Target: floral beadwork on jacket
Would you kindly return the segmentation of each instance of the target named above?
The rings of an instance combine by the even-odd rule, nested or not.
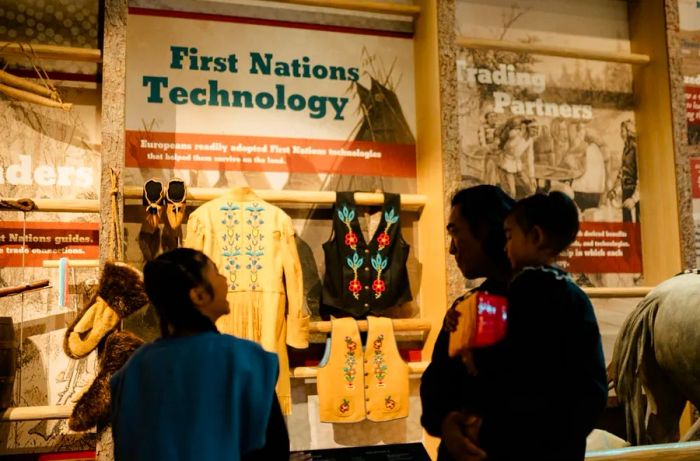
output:
[[[250,229],[246,236],[247,243],[245,253],[248,257],[248,263],[246,267],[250,272],[250,281],[249,288],[254,291],[260,289],[258,282],[258,272],[263,268],[260,259],[264,254],[264,249],[263,242],[264,236],[260,233],[260,229],[264,222],[260,214],[266,209],[255,202],[246,206],[245,210],[250,214],[246,222]]]
[[[236,232],[236,228],[240,223],[238,212],[240,211],[240,207],[232,203],[228,203],[218,208],[224,213],[221,222],[226,229],[222,237],[222,256],[225,258],[226,264],[224,268],[228,273],[228,284],[230,290],[236,290],[239,286],[237,282],[237,271],[241,269],[240,264],[237,257],[241,255],[240,240],[240,234]]]

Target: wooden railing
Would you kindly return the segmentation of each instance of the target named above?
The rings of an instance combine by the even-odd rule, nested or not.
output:
[[[0,41],[0,55],[14,55],[23,56],[27,54],[39,58],[51,60],[59,60],[78,61],[100,63],[102,60],[102,55],[99,49],[37,44],[32,44]]]
[[[372,1],[340,0],[276,0],[277,2],[307,6],[348,10],[373,13],[397,15],[410,16],[415,17],[419,15],[421,10],[420,6],[400,3]]]
[[[532,43],[515,42],[502,40],[464,37],[459,37],[455,40],[457,45],[464,48],[473,48],[492,49],[504,51],[519,52],[551,56],[622,63],[640,65],[644,65],[650,63],[650,57],[647,55],[632,53],[598,51],[585,49],[542,44],[538,42]]]
[[[644,460],[655,461],[688,461],[700,459],[700,442],[686,442],[680,443],[663,444],[624,448],[586,453],[586,461],[640,461]]]

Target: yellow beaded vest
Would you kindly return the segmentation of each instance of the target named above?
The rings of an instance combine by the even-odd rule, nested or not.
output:
[[[358,422],[366,419],[377,422],[387,421],[407,417],[409,409],[409,385],[408,366],[400,357],[394,336],[391,319],[369,316],[368,324],[367,346],[363,353],[359,331],[356,321],[351,318],[332,319],[329,361],[318,368],[317,383],[321,422],[346,423]]]

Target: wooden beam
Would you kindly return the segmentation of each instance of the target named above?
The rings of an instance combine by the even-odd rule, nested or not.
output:
[[[35,205],[33,212],[71,212],[80,213],[84,212],[89,213],[99,213],[99,204],[97,200],[79,199],[69,199],[65,200],[55,199],[32,199]],[[6,198],[0,197],[0,200],[14,201],[18,200],[15,198]],[[1,210],[2,211],[9,211],[16,212],[21,210],[5,209]]]
[[[0,415],[0,421],[6,422],[11,421],[33,421],[40,420],[63,419],[69,418],[74,407],[70,405],[64,406],[40,406],[18,407],[11,407],[4,410]]]
[[[55,100],[58,100],[58,95],[55,89],[51,89],[27,79],[26,77],[22,77],[8,73],[3,70],[0,70],[0,81],[10,86],[34,93],[47,98]]]
[[[41,59],[54,60],[60,60],[90,62],[99,63],[102,61],[102,55],[99,49],[60,46],[22,43],[0,41],[0,55],[24,56],[28,54]]]
[[[633,298],[646,296],[654,287],[649,287],[645,286],[643,287],[604,287],[582,288],[587,295],[592,298]]]
[[[79,268],[95,268],[99,267],[99,260],[85,259],[87,260],[67,259],[68,267]],[[57,268],[59,265],[59,260],[52,260],[49,259],[42,261],[42,268]]]
[[[679,200],[676,163],[677,152],[674,147],[673,124],[671,108],[670,77],[668,71],[669,58],[666,37],[666,19],[663,1],[643,1],[629,3],[629,32],[632,51],[649,54],[653,58],[648,66],[634,68],[635,121],[637,133],[637,153],[641,216],[640,222],[643,268],[645,283],[654,286],[683,270],[681,254],[681,233],[679,225]]]
[[[585,461],[644,461],[648,460],[681,461],[688,461],[700,459],[700,442],[686,442],[684,443],[673,443],[624,448],[610,450],[591,452],[587,453],[585,457]]]
[[[291,377],[300,379],[309,378],[316,378],[318,371],[318,367],[297,367],[290,369]],[[408,362],[409,374],[412,375],[420,375],[424,372],[427,367],[429,362]]]
[[[9,86],[0,83],[0,93],[2,93],[8,97],[24,102],[35,104],[39,104],[44,106],[66,110],[70,110],[72,103],[63,103],[53,99],[38,95],[34,93]]]
[[[650,61],[650,57],[644,54],[600,51],[588,50],[578,48],[547,45],[539,43],[527,43],[507,41],[492,39],[487,39],[464,37],[459,37],[455,40],[458,46],[466,48],[481,48],[517,52],[522,52],[543,55],[570,58],[613,62],[640,65],[647,65]]]
[[[270,203],[326,204],[331,205],[335,203],[336,197],[336,192],[287,190],[254,190],[255,194],[264,200]],[[219,197],[226,193],[227,189],[209,188],[187,188],[187,199],[196,202],[208,201]],[[423,195],[411,194],[401,194],[401,206],[403,210],[420,210],[426,203],[427,198]],[[366,193],[356,192],[354,197],[357,205],[382,205],[384,200],[384,195],[380,193]],[[124,199],[141,199],[143,192],[142,186],[124,186]]]
[[[402,331],[430,331],[431,327],[431,323],[429,321],[420,319],[395,319],[392,321],[393,325],[393,329],[395,332]],[[331,321],[319,321],[317,322],[310,322],[309,333],[331,333]],[[360,331],[368,331],[368,321],[364,320],[358,320],[357,324]]]
[[[438,19],[438,2],[431,0],[421,0],[417,2],[422,8],[422,13],[415,23],[414,51],[416,112],[416,135],[417,191],[429,198],[418,222],[418,239],[415,246],[418,259],[422,268],[421,283],[417,298],[421,318],[430,322],[433,328],[424,343],[421,357],[425,360],[431,357],[434,344],[448,306],[447,295],[447,274],[445,269],[447,260],[445,228],[445,205],[443,149],[444,143],[442,125],[445,119],[441,104],[441,71]]]
[[[415,5],[402,4],[398,3],[369,1],[337,0],[275,0],[279,3],[283,3],[300,5],[317,7],[339,9],[349,10],[373,13],[397,15],[416,17],[420,14],[421,8]]]

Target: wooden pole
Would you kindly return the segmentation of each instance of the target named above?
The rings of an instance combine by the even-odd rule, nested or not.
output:
[[[586,453],[585,460],[590,461],[654,461],[658,460],[671,461],[685,461],[696,460],[700,458],[700,442],[686,442],[684,443],[675,443],[623,448],[610,450],[592,452]]]
[[[0,41],[0,55],[13,55],[24,56],[28,55],[43,59],[55,60],[81,61],[98,63],[102,61],[101,51],[98,49],[94,49],[74,47],[69,47],[50,45],[32,44]]]
[[[73,410],[73,406],[67,405],[65,406],[41,406],[19,407],[11,407],[4,410],[0,416],[0,421],[6,422],[9,421],[31,421],[40,420],[63,419],[69,418]]]
[[[373,13],[397,15],[410,16],[415,17],[419,15],[421,10],[420,6],[386,2],[363,1],[343,0],[276,0],[281,3],[318,7],[350,10]]]
[[[290,368],[291,377],[300,379],[307,378],[317,378],[318,368],[316,367],[296,367],[291,369]],[[427,367],[429,362],[407,362],[409,374],[414,375],[420,375],[424,372]]]
[[[320,191],[277,190],[255,190],[254,193],[264,200],[271,203],[325,204],[330,205],[334,204],[336,199],[336,193]],[[219,197],[226,193],[226,189],[208,188],[187,188],[187,199],[193,201],[208,201]],[[426,203],[426,196],[417,194],[401,194],[401,206],[403,210],[420,210]],[[355,202],[359,205],[382,205],[384,200],[384,195],[380,193],[367,193],[355,192]],[[124,199],[141,199],[143,192],[142,187],[134,186],[124,186]]]
[[[0,81],[10,86],[40,95],[53,100],[58,100],[58,95],[56,91],[21,77],[16,76],[2,70],[0,70]]]
[[[492,49],[504,51],[521,52],[541,55],[554,56],[569,58],[582,59],[641,65],[647,65],[650,61],[650,57],[644,54],[598,51],[581,49],[577,48],[546,45],[539,43],[526,43],[507,41],[492,39],[486,39],[466,37],[459,37],[455,40],[458,46],[466,48],[477,48]]]
[[[95,268],[99,267],[99,260],[92,260],[94,259],[84,260],[68,259],[68,266],[76,268]],[[59,265],[59,260],[45,260],[41,262],[43,268],[57,268]]]
[[[626,298],[644,297],[655,287],[642,286],[644,287],[604,287],[600,288],[596,287],[590,288],[583,288],[583,291],[591,298]]]
[[[23,102],[32,103],[65,110],[69,110],[72,106],[72,104],[59,102],[36,94],[28,91],[18,89],[4,84],[0,84],[0,92],[7,96]]]
[[[49,281],[50,280],[46,279],[14,286],[0,288],[0,298],[7,296],[14,295],[42,288],[49,287]]]
[[[429,321],[420,319],[394,319],[392,322],[394,331],[419,331],[428,332],[431,328],[431,324]],[[309,333],[330,333],[332,324],[331,321],[310,322]],[[359,320],[357,323],[359,330],[363,332],[368,331],[368,321],[364,320]]]
[[[56,212],[97,213],[99,212],[99,204],[97,200],[79,199],[60,200],[58,199],[37,199],[33,201],[36,207],[31,211],[38,212]],[[18,199],[6,198],[0,197],[0,200],[14,201]],[[4,211],[16,211],[14,210],[1,210]]]

